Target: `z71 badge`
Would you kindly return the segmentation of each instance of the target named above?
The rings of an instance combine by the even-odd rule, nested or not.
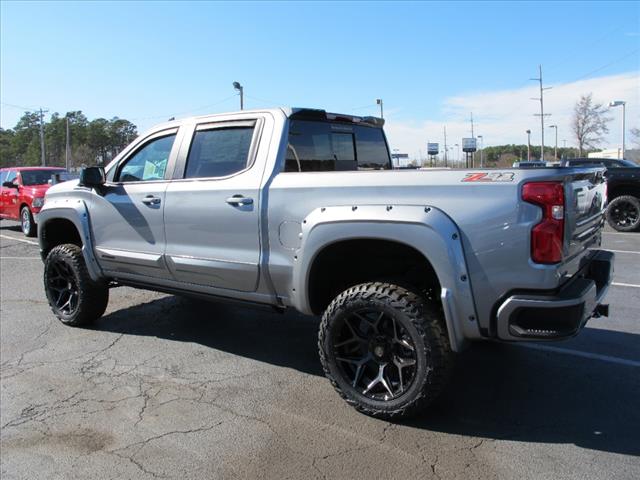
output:
[[[514,179],[514,172],[482,172],[480,173],[469,173],[460,181],[465,182],[512,182]]]

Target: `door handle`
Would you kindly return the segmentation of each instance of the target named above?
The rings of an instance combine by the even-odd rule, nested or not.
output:
[[[248,198],[241,195],[235,195],[226,199],[226,203],[227,203],[234,206],[240,206],[249,205],[253,204],[253,200],[252,198]]]
[[[157,205],[161,203],[161,199],[152,195],[148,195],[142,199],[142,203],[146,204],[147,205]]]

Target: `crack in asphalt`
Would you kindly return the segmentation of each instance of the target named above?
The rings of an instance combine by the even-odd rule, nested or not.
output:
[[[183,430],[173,430],[149,437],[143,440],[112,450],[106,450],[105,453],[112,454],[130,461],[144,473],[151,475],[155,478],[168,478],[167,476],[149,469],[145,467],[141,461],[135,459],[136,455],[146,446],[153,441],[173,435],[187,435],[211,430],[225,422],[220,421],[214,424],[193,429]],[[131,454],[127,455],[120,452],[130,449],[135,447],[139,447]]]

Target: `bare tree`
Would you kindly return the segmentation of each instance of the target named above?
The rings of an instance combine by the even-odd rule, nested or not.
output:
[[[632,138],[632,142],[635,146],[640,148],[640,128],[636,127],[632,128],[631,127],[630,133]]]
[[[590,93],[585,95],[581,95],[580,100],[575,104],[572,125],[572,129],[578,144],[579,154],[582,157],[584,148],[593,148],[603,141],[603,135],[609,132],[607,124],[612,119],[606,116],[607,108],[602,104],[593,102],[592,94]]]

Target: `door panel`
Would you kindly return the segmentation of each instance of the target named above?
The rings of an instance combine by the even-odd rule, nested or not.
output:
[[[162,259],[165,243],[163,223],[163,207],[167,182],[154,182],[149,184],[114,185],[108,187],[104,195],[94,194],[89,208],[97,258],[103,269],[108,271],[143,275],[164,278],[171,278]],[[161,202],[151,205],[143,202],[150,195]]]
[[[251,292],[256,290],[259,276],[260,248],[259,228],[260,224],[260,181],[264,165],[252,165],[259,136],[259,121],[248,122],[227,122],[223,128],[214,125],[199,126],[195,128],[184,171],[186,179],[172,181],[166,192],[165,218],[166,248],[165,255],[168,266],[177,281],[220,288]]]
[[[19,203],[18,205],[19,192],[19,188],[12,188],[2,187],[2,213],[4,218],[19,220]],[[17,174],[15,170],[10,170],[6,176],[5,181],[12,181],[17,185]]]
[[[111,176],[114,182],[108,182],[100,192],[95,191],[89,206],[96,255],[102,268],[112,275],[140,275],[164,279],[172,279],[164,260],[165,238],[163,213],[165,204],[165,193],[169,182],[167,178],[179,149],[179,144],[176,140],[177,128],[155,134],[141,141],[126,158],[119,162]]]

